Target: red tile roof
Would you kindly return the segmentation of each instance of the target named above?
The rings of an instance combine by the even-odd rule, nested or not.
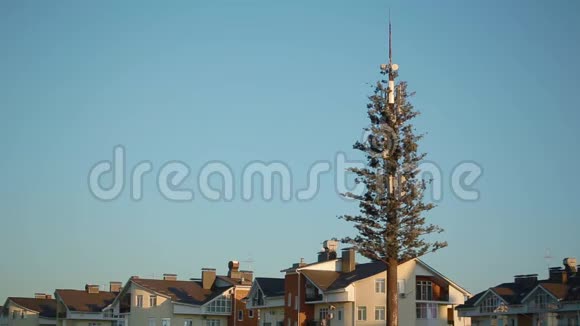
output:
[[[89,293],[84,290],[75,290],[61,289],[56,291],[57,295],[67,307],[70,311],[87,312],[101,312],[106,307],[113,302],[117,294],[112,292],[101,291],[97,293]]]
[[[134,278],[130,280],[136,284],[155,292],[170,297],[172,301],[189,304],[200,305],[205,303],[215,298],[231,287],[232,286],[215,288],[207,290],[194,281],[163,280]]]
[[[11,301],[16,304],[22,307],[32,311],[38,312],[40,317],[49,318],[56,318],[56,300],[52,299],[42,299],[30,298],[14,297],[10,297],[6,301]]]

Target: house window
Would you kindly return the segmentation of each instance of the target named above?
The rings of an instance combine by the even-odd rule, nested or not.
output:
[[[170,318],[163,318],[162,321],[162,326],[171,326],[171,322]]]
[[[12,315],[12,319],[16,319],[18,315],[19,311],[18,313],[18,310],[13,310]]]
[[[292,294],[290,293],[288,293],[287,302],[288,307],[291,307],[292,305]]]
[[[143,295],[137,295],[136,298],[136,306],[139,307],[143,307]]]
[[[376,307],[375,308],[375,320],[380,321],[381,321],[385,320],[385,312],[386,310],[384,306],[378,306]]]
[[[149,318],[148,321],[148,326],[156,326],[156,322],[155,318]]]
[[[239,310],[238,313],[238,318],[237,316],[238,321],[243,321],[244,314],[243,310]]]
[[[417,281],[416,289],[417,295],[416,299],[419,300],[423,300],[428,301],[433,300],[433,286],[431,281]]]
[[[360,321],[366,321],[367,317],[367,313],[366,306],[359,306],[357,310],[357,314],[359,322]]]
[[[258,290],[256,290],[252,298],[252,302],[254,306],[263,306],[264,304],[264,299],[262,291]]]
[[[220,326],[220,320],[216,319],[207,319],[206,322],[206,326]]]
[[[386,286],[385,285],[385,279],[383,278],[379,279],[376,279],[375,282],[375,293],[385,293]]]
[[[343,308],[339,309],[337,314],[337,318],[340,322],[343,318],[343,309],[341,309]]]
[[[319,311],[319,320],[321,321],[327,319],[328,313],[328,308],[321,308]]]
[[[193,326],[193,322],[192,319],[186,319],[184,322],[184,326]]]
[[[480,312],[485,313],[491,313],[495,311],[499,305],[500,303],[498,297],[494,295],[490,294],[484,300],[480,306]]]
[[[432,303],[417,303],[416,308],[416,315],[417,319],[437,319],[437,305]]]
[[[206,307],[207,312],[228,313],[232,312],[231,311],[231,301],[229,295],[223,295],[208,304],[207,309]]]
[[[543,291],[538,291],[534,298],[534,305],[536,309],[546,309],[547,307],[548,298],[547,293],[546,293]]]
[[[154,295],[153,295],[149,297],[149,303],[150,307],[153,307],[157,306],[157,297]]]
[[[248,311],[248,317],[250,318],[254,318],[254,311],[255,310],[251,309],[249,310]]]

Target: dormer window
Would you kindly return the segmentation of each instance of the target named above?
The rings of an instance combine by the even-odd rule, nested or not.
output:
[[[231,313],[231,300],[229,295],[223,295],[208,304],[207,309],[206,307],[207,312],[224,313]]]
[[[491,313],[495,311],[498,307],[500,303],[500,302],[499,298],[495,295],[491,294],[489,294],[483,301],[480,306],[480,312],[485,313]]]
[[[430,301],[433,300],[433,285],[431,281],[417,281],[416,288],[417,297],[415,298],[418,300]]]
[[[309,281],[306,282],[305,293],[306,301],[321,301],[322,299],[322,294],[316,286]]]
[[[252,304],[255,306],[263,306],[264,304],[264,299],[262,291],[258,290],[256,290],[253,295],[252,298]]]
[[[545,309],[547,308],[548,300],[548,294],[543,291],[537,291],[537,292],[534,298],[534,305],[536,309]]]

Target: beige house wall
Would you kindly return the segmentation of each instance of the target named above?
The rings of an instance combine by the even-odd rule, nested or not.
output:
[[[258,325],[261,326],[267,325],[269,323],[273,326],[277,326],[278,321],[279,322],[284,322],[284,308],[282,307],[278,307],[274,308],[261,308],[260,311],[259,317],[259,321]]]
[[[399,326],[448,326],[447,320],[448,310],[453,305],[443,304],[438,304],[438,319],[418,319],[416,311],[416,276],[435,276],[432,272],[424,267],[416,261],[413,260],[399,266],[398,271],[398,278],[399,282],[403,283],[405,288],[404,295],[399,295],[399,305],[398,309],[399,321]],[[375,320],[375,307],[386,307],[386,293],[375,293],[375,280],[382,278],[386,280],[386,272],[381,273],[359,281],[355,283],[355,289],[356,305],[352,312],[354,316],[355,323],[345,325],[355,325],[376,326],[385,324],[385,320]],[[450,302],[456,302],[460,304],[464,302],[464,297],[462,292],[450,285],[449,290]],[[455,326],[466,326],[471,324],[469,318],[459,318],[456,311],[454,317]],[[367,316],[366,321],[358,321],[358,306],[366,306]]]
[[[39,326],[42,319],[43,324],[55,324],[55,320],[48,320],[44,318],[40,319],[37,312],[32,311],[10,302],[7,308],[8,310],[8,314],[5,318],[6,325],[11,326]],[[18,312],[16,318],[13,318],[13,313],[14,311]],[[24,312],[24,318],[22,318],[22,312]]]
[[[152,318],[155,322],[155,326],[162,326],[162,318],[173,318],[173,304],[168,298],[157,295],[157,307],[150,307],[149,297],[156,294],[144,289],[136,284],[132,283],[130,288],[131,302],[131,312],[128,318],[128,326],[149,326],[149,319]],[[143,307],[137,307],[137,296],[143,295]]]
[[[227,326],[227,316],[212,316],[190,315],[175,315],[171,321],[171,326],[184,326],[186,320],[192,320],[193,326],[205,326],[207,320],[212,319],[216,320],[220,320],[220,326]]]
[[[353,313],[354,302],[346,302],[344,303],[334,303],[331,305],[335,308],[332,312],[334,318],[329,321],[331,322],[326,324],[329,326],[346,326],[353,325],[354,319],[355,317]],[[329,309],[329,304],[322,303],[315,305],[314,318],[319,321],[320,319],[320,313],[321,309]]]
[[[124,326],[150,326],[149,322],[154,320],[155,326],[162,326],[164,319],[168,319],[171,326],[184,326],[186,320],[192,320],[193,326],[205,326],[208,319],[216,320],[220,320],[220,326],[228,326],[227,316],[200,315],[174,314],[174,306],[172,302],[169,298],[158,295],[133,283],[130,288],[131,302],[131,311],[127,319],[128,324]],[[150,306],[149,298],[153,295],[157,295],[157,306]],[[137,307],[137,296],[143,295],[143,307]],[[76,326],[87,326],[85,325],[73,325]]]

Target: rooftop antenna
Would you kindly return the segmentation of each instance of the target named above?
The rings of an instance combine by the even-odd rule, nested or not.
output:
[[[241,262],[247,263],[247,268],[248,270],[253,271],[252,266],[253,268],[252,264],[256,261],[252,258],[252,253],[249,253],[248,256],[248,258],[244,261]]]
[[[552,257],[550,248],[546,248],[546,250],[544,258],[548,267],[550,267],[553,256]]]
[[[395,77],[395,73],[398,69],[398,64],[393,64],[392,59],[392,31],[391,14],[389,8],[388,43],[388,50],[389,60],[388,64],[381,65],[381,70],[386,73],[387,71],[389,76],[388,85],[388,104],[391,109],[394,109],[395,99],[395,83],[394,81]]]
[[[392,36],[391,15],[391,10],[389,7],[389,65],[392,66]]]
[[[396,122],[398,111],[398,106],[395,106],[395,73],[398,69],[398,65],[392,63],[392,31],[391,14],[391,10],[389,7],[388,41],[388,54],[389,58],[388,64],[381,65],[381,69],[384,73],[388,72],[388,76],[387,99],[388,99],[387,104],[388,109],[393,113],[393,117]],[[388,188],[390,194],[394,194],[395,189],[398,189],[396,177],[393,175],[389,175],[388,182]],[[388,154],[385,150],[383,153],[383,158],[387,158]]]

